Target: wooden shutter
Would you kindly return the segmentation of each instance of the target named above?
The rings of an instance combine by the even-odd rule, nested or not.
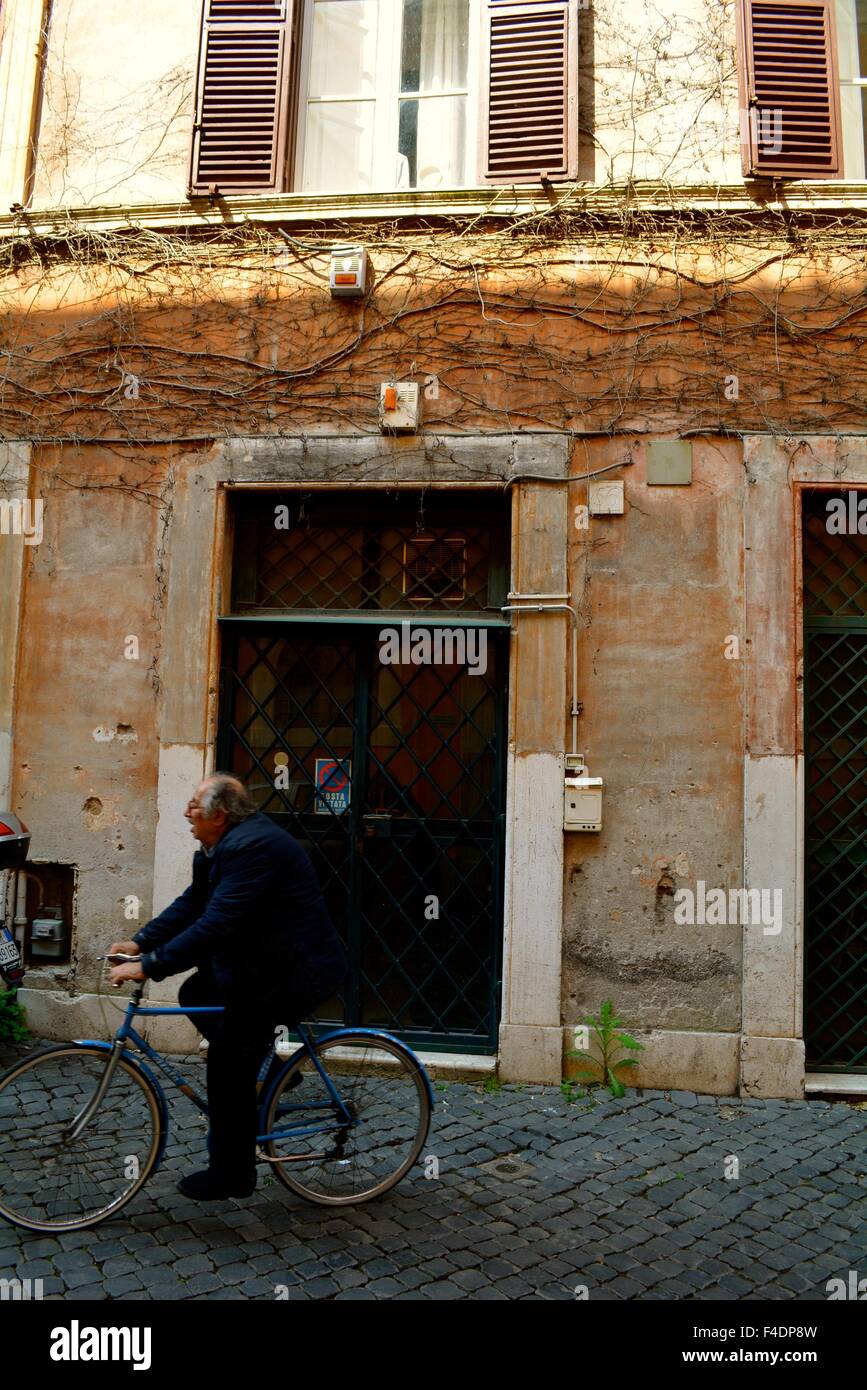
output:
[[[197,84],[197,104],[192,149],[190,192],[205,192],[215,187],[224,192],[249,190],[282,191],[286,183],[287,131],[294,90],[294,60],[298,49],[295,32],[302,0],[204,0]]]
[[[745,175],[791,177],[821,179],[842,177],[839,88],[832,0],[741,0],[739,11],[740,80],[743,165]]]
[[[485,33],[483,49],[481,176],[486,180],[502,183],[537,182],[542,174],[555,181],[577,177],[578,0],[527,0],[522,4],[509,0],[485,0]]]

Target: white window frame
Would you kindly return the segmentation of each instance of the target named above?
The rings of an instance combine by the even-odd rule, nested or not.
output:
[[[301,60],[295,141],[295,191],[315,196],[319,193],[384,193],[397,191],[406,194],[450,191],[446,189],[423,189],[397,183],[400,100],[413,98],[400,92],[403,0],[379,0],[379,21],[376,64],[376,96],[368,99],[375,103],[374,126],[374,164],[370,189],[348,188],[304,189],[305,143],[309,97],[310,56],[312,47],[314,0],[304,0],[304,13],[300,28]],[[481,12],[483,0],[469,0],[466,111],[465,188],[478,187],[477,154],[478,150],[481,65]],[[388,7],[400,4],[400,22],[389,24]],[[419,96],[418,101],[436,101],[455,93]],[[359,101],[359,96],[317,98],[322,101]],[[388,80],[389,92],[384,96],[379,87]]]
[[[863,153],[864,167],[860,174],[854,175],[848,171],[845,135],[845,116],[843,104],[843,90],[848,89],[867,89],[867,75],[855,78],[838,77],[838,85],[840,93],[840,154],[843,165],[843,173],[842,177],[844,181],[863,182],[867,179],[867,131],[863,137]],[[841,54],[840,47],[842,28],[839,21],[839,7],[835,2],[834,9],[834,17],[836,32],[837,50],[836,55],[839,71]]]

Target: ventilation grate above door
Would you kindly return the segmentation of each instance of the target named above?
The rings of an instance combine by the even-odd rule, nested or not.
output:
[[[232,613],[328,612],[349,614],[367,610],[431,615],[437,612],[500,615],[507,583],[508,520],[501,497],[482,505],[462,506],[458,517],[440,500],[407,498],[345,502],[325,493],[291,497],[246,499],[238,515]]]

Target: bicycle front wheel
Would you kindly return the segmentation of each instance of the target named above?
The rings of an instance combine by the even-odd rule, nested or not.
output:
[[[68,1232],[92,1227],[116,1213],[140,1190],[158,1160],[165,1122],[163,1097],[136,1066],[121,1057],[102,1104],[77,1138],[72,1139],[68,1133],[93,1096],[105,1072],[110,1054],[106,1049],[64,1043],[23,1059],[0,1078],[0,1215],[13,1224],[34,1231]]]
[[[393,1187],[415,1163],[427,1138],[432,1110],[425,1075],[414,1056],[396,1040],[347,1031],[315,1045],[316,1056],[349,1113],[349,1120],[334,1101],[311,1057],[306,1053],[279,1079],[266,1116],[266,1134],[293,1129],[296,1133],[262,1143],[267,1158],[287,1160],[272,1164],[285,1186],[305,1199],[323,1205],[349,1205],[371,1200]]]

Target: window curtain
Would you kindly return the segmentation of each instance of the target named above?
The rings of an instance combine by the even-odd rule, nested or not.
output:
[[[466,97],[430,97],[418,101],[416,185],[422,188],[448,187],[463,184],[466,138]],[[466,86],[468,10],[467,0],[422,0],[419,91],[424,95]]]

